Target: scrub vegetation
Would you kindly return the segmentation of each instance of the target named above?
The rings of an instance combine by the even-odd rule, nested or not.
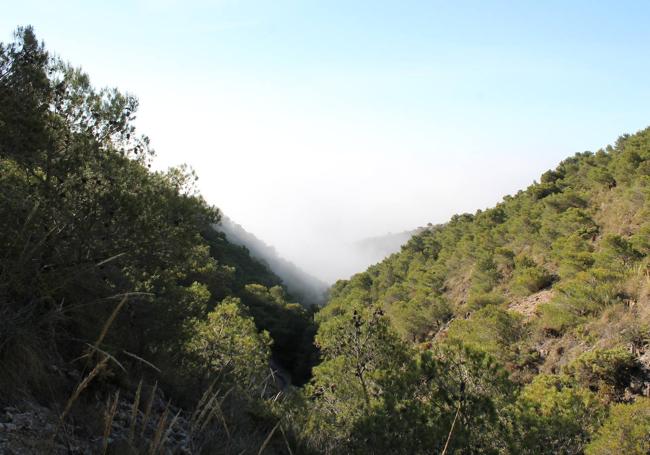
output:
[[[158,173],[150,170],[153,154],[148,138],[135,132],[136,98],[112,89],[95,90],[86,74],[48,53],[30,27],[17,29],[15,41],[0,46],[0,404],[14,414],[26,409],[42,409],[40,432],[21,432],[14,422],[0,421],[0,449],[22,447],[29,453],[69,453],[73,446],[92,453],[194,453],[613,454],[648,454],[650,444],[650,129],[621,137],[610,147],[569,157],[535,183],[488,210],[454,216],[449,222],[421,229],[396,253],[347,280],[333,284],[324,307],[307,306],[297,300],[273,271],[214,227],[222,215],[194,190],[195,175],[185,166]]]

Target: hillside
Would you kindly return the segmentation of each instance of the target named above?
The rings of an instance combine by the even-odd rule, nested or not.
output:
[[[457,395],[447,396],[447,418],[463,405],[464,428],[456,430],[457,443],[468,453],[499,452],[534,453],[644,453],[647,441],[643,435],[624,447],[609,439],[623,430],[650,434],[650,259],[650,128],[633,135],[620,137],[616,144],[599,151],[579,153],[542,175],[540,181],[504,200],[492,209],[454,216],[448,223],[427,228],[409,240],[402,250],[364,272],[333,285],[330,302],[319,315],[320,328],[317,339],[325,353],[325,361],[316,370],[314,384],[328,384],[336,375],[328,369],[344,361],[340,354],[347,351],[330,333],[378,323],[379,314],[402,341],[392,340],[401,349],[420,351],[422,366],[442,352],[445,365],[451,350],[460,363],[446,365],[460,369],[448,379],[456,383]],[[375,365],[372,379],[360,384],[356,405],[375,407],[375,401],[392,387],[383,376],[400,369],[419,368],[387,358]],[[468,410],[465,395],[477,394],[471,399],[488,400],[491,416]],[[355,396],[349,390],[331,393],[328,399],[342,407]],[[398,425],[390,416],[405,404],[384,402],[380,406],[389,406],[383,425]],[[434,432],[439,425],[430,422],[419,429]],[[503,371],[491,377],[490,368]],[[405,403],[412,403],[412,397],[402,396]],[[365,393],[371,386],[379,391]]]
[[[30,28],[18,29],[15,41],[0,47],[0,351],[0,453],[112,453],[209,452],[227,435],[228,449],[239,453],[248,446],[260,447],[275,422],[260,400],[274,397],[282,385],[273,377],[280,367],[297,385],[307,380],[316,352],[311,343],[314,330],[311,312],[289,299],[281,279],[249,254],[248,249],[231,243],[212,227],[222,215],[195,193],[195,176],[183,166],[159,173],[150,170],[153,153],[147,137],[137,134],[134,123],[138,100],[113,89],[95,90],[86,74],[48,53]],[[228,415],[231,427],[215,426],[217,407]]]
[[[648,322],[643,311],[647,303],[647,258],[650,236],[649,161],[650,129],[634,135],[621,137],[615,145],[594,153],[585,152],[563,161],[556,169],[543,174],[539,182],[513,196],[508,196],[493,209],[455,216],[446,224],[427,228],[409,240],[400,252],[346,282],[337,283],[326,314],[345,306],[348,298],[358,292],[367,293],[370,305],[381,305],[404,339],[417,343],[426,341],[443,326],[450,325],[450,335],[469,328],[472,320],[497,309],[504,312],[529,313],[529,326],[534,326],[537,342],[563,345],[579,331],[594,331],[593,325],[606,313],[610,325],[628,311],[635,314],[634,321],[619,321],[641,325]],[[567,348],[561,358],[544,358],[530,371],[550,371],[572,358]],[[583,351],[595,346],[609,346],[621,341],[596,331],[597,339],[582,347]],[[466,322],[448,322],[461,318]]]
[[[277,257],[272,250],[232,223],[222,232],[213,228],[224,218],[195,191],[196,176],[184,166],[154,173],[150,141],[133,127],[138,100],[115,89],[95,89],[86,74],[50,54],[29,27],[18,29],[14,42],[0,45],[0,401],[0,453],[201,454],[619,454],[648,455],[650,445],[650,129],[623,136],[602,151],[578,153],[542,175],[540,180],[488,210],[455,216],[446,223],[417,230],[395,254],[330,288],[327,305],[319,309],[294,300],[288,275],[320,287]]]
[[[328,285],[305,272],[289,261],[279,256],[275,249],[262,241],[226,216],[222,216],[220,223],[214,227],[218,230],[224,232],[231,243],[245,247],[253,257],[267,265],[275,274],[281,278],[288,291],[304,305],[308,306],[313,305],[320,306],[325,303]]]

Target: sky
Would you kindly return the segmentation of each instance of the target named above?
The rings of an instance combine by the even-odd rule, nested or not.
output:
[[[138,129],[149,136],[157,153],[155,165],[158,169],[187,162],[198,172],[200,190],[207,200],[297,265],[329,282],[351,273],[350,244],[361,239],[447,221],[452,215],[488,207],[532,183],[539,175],[573,153],[602,148],[624,133],[631,133],[650,125],[650,1],[394,1],[186,0],[78,1],[24,0],[5,4],[0,15],[0,40],[9,41],[16,26],[31,24],[49,49],[87,72],[96,86],[113,86],[139,97]]]

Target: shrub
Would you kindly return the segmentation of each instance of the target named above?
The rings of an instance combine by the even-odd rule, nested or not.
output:
[[[581,318],[577,316],[566,308],[566,307],[555,302],[551,302],[546,304],[542,304],[537,307],[540,314],[539,323],[540,328],[549,335],[561,335],[569,329],[576,326],[581,322]]]
[[[609,188],[616,187],[616,182],[614,178],[610,172],[606,168],[600,167],[593,167],[588,173],[588,177],[592,180]]]
[[[612,406],[609,416],[591,443],[587,446],[585,451],[586,455],[605,455],[614,454],[637,455],[647,455],[650,451],[650,398],[640,398],[632,404],[619,404]]]
[[[639,230],[630,240],[634,248],[641,253],[645,255],[650,255],[650,224],[647,224],[642,227]]]
[[[262,384],[266,375],[270,354],[269,348],[271,343],[271,339],[267,332],[258,333],[253,319],[249,316],[238,298],[228,297],[208,315],[207,320],[198,322],[194,338],[188,344],[188,353],[199,361],[195,367],[202,371],[208,377],[221,375],[244,389],[250,389]]]
[[[558,291],[555,301],[565,306],[566,308],[577,316],[597,315],[605,307],[614,304],[620,300],[621,282],[622,275],[616,271],[603,268],[595,268],[584,272],[577,273],[574,277],[559,284],[556,288]]]
[[[606,408],[594,393],[576,383],[572,378],[562,375],[542,375],[538,376],[524,388],[515,405],[515,418],[519,433],[515,453],[553,454],[560,453],[581,453],[585,445],[605,414]]]
[[[471,279],[472,281],[471,288],[472,292],[489,292],[497,285],[501,277],[493,258],[489,256],[483,256],[478,259],[475,264]]]
[[[621,269],[628,266],[635,261],[643,257],[639,252],[635,250],[633,244],[626,239],[618,235],[610,235],[604,237],[600,244],[600,250],[596,255],[597,261],[597,265],[604,267]]]
[[[435,297],[429,300],[411,300],[407,302],[401,301],[394,302],[390,307],[389,314],[391,322],[396,331],[405,339],[412,341],[422,341],[429,332],[438,328],[451,317],[452,313],[451,309],[447,301],[439,297]]]
[[[587,201],[583,196],[572,191],[565,191],[565,192],[554,194],[545,198],[544,202],[546,206],[557,212],[563,212],[571,208],[583,208],[587,206]]]
[[[451,323],[448,333],[448,340],[459,342],[468,347],[490,354],[503,361],[510,359],[510,349],[521,337],[523,333],[523,327],[520,316],[509,312],[493,305],[490,305],[474,313],[471,318],[466,320],[458,319]]]
[[[552,245],[552,255],[558,264],[558,273],[561,278],[569,278],[573,276],[578,272],[587,270],[593,265],[594,261],[592,254],[593,247],[587,241],[577,234],[573,234],[566,237],[561,237],[555,240]]]
[[[553,281],[552,275],[544,269],[536,265],[533,265],[515,269],[511,286],[512,290],[518,294],[523,295],[528,295],[534,293],[551,285]]]
[[[628,385],[631,376],[638,368],[637,360],[634,355],[622,347],[611,349],[597,349],[584,353],[568,366],[566,370],[569,374],[573,375],[580,384],[593,390],[610,399],[621,399],[624,388]]]
[[[487,306],[494,305],[499,305],[504,304],[506,300],[504,296],[494,292],[489,293],[479,293],[470,295],[468,302],[468,308],[473,311],[478,310]]]

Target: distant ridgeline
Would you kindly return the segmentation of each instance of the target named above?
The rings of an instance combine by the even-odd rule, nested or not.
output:
[[[215,229],[224,232],[228,240],[237,245],[245,246],[253,257],[267,265],[272,272],[281,278],[289,293],[306,306],[314,305],[321,306],[325,303],[328,285],[297,267],[295,264],[279,256],[274,247],[268,245],[249,232],[226,216],[222,216],[220,223],[214,225]]]
[[[415,235],[423,231],[425,227],[420,227],[416,229],[395,233],[391,233],[384,235],[366,238],[352,244],[350,248],[361,257],[363,261],[369,264],[374,264],[397,252]]]

